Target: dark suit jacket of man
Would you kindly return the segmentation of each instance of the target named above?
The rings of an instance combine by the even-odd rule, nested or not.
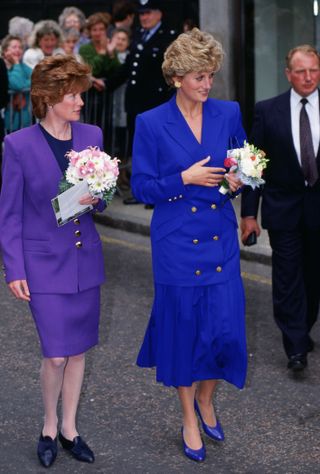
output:
[[[254,190],[246,186],[243,193],[241,213],[242,217],[251,216],[257,217],[260,194],[263,198],[261,211],[262,227],[272,230],[294,230],[301,221],[308,229],[320,228],[320,178],[312,188],[306,185],[300,164],[294,146],[291,127],[290,90],[283,94],[256,104],[254,121],[249,143],[254,143],[257,147],[263,149],[270,161],[264,175],[266,182],[262,190]],[[320,177],[320,151],[317,153],[317,163]]]

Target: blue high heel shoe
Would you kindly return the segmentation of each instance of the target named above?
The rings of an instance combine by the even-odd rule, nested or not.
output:
[[[203,462],[205,459],[206,455],[206,451],[204,443],[203,444],[201,448],[197,450],[194,450],[188,447],[185,442],[183,434],[183,426],[181,429],[183,451],[186,457],[197,462]]]
[[[224,434],[222,427],[218,419],[217,418],[217,422],[216,426],[212,427],[206,424],[203,419],[197,402],[195,399],[194,404],[194,406],[202,424],[203,429],[206,434],[212,439],[219,442],[223,441],[225,437]]]

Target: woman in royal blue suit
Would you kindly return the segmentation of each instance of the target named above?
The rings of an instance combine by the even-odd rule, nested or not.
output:
[[[240,272],[240,264],[236,217],[231,202],[219,192],[219,185],[224,175],[234,193],[242,185],[232,173],[226,174],[223,164],[229,144],[233,142],[242,144],[245,138],[238,103],[208,98],[215,72],[219,69],[223,58],[222,46],[209,34],[193,28],[192,32],[181,34],[168,48],[164,56],[163,73],[168,83],[177,89],[176,95],[168,102],[137,117],[133,156],[132,188],[137,200],[155,205],[151,229],[155,298],[149,323],[137,362],[140,367],[157,367],[157,381],[169,386],[177,386],[183,413],[182,439],[185,456],[200,462],[205,459],[205,447],[201,438],[196,415],[200,418],[205,433],[214,440],[221,441],[225,438],[212,406],[212,398],[219,379],[224,379],[240,388],[244,385],[247,367],[244,310],[244,295]]]
[[[104,280],[104,267],[101,243],[90,212],[61,227],[57,225],[51,202],[58,192],[58,184],[68,165],[65,153],[71,149],[80,151],[90,146],[102,146],[102,131],[98,127],[78,123],[83,102],[80,94],[91,86],[90,68],[77,62],[73,56],[56,56],[45,58],[36,66],[32,74],[31,93],[34,114],[40,119],[40,123],[7,135],[5,141],[3,171],[3,183],[0,201],[0,240],[7,282],[11,291],[18,299],[28,301],[39,335],[43,357],[41,369],[41,383],[45,415],[37,452],[40,461],[46,468],[53,464],[57,454],[57,406],[60,393],[62,397],[62,420],[59,441],[78,461],[94,462],[94,453],[79,435],[76,425],[76,416],[85,367],[85,352],[98,343],[100,301],[100,286]],[[93,204],[96,210],[104,210],[105,202],[85,194],[81,200],[81,204]]]

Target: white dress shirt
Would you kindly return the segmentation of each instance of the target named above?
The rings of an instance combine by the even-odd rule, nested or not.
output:
[[[313,93],[305,98],[309,101],[306,105],[306,109],[309,119],[311,130],[312,135],[313,145],[315,156],[317,156],[319,146],[320,132],[320,125],[319,102],[319,93],[317,88]],[[298,158],[300,165],[301,163],[300,136],[300,112],[302,107],[301,100],[303,97],[298,94],[294,89],[291,89],[290,103],[291,113],[291,126],[294,145]]]

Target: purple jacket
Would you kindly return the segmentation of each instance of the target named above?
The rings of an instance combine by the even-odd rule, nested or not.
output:
[[[77,220],[58,228],[50,200],[58,194],[58,184],[62,174],[58,164],[45,138],[37,124],[8,135],[5,140],[2,189],[0,199],[0,240],[7,283],[15,280],[26,279],[31,293],[75,293],[101,284],[105,280],[103,256],[101,242],[95,227],[91,213],[84,214]],[[80,151],[89,146],[98,146],[103,149],[102,131],[96,126],[72,122],[73,150]],[[76,246],[76,242],[81,242],[81,246]],[[100,203],[99,210],[105,207]]]

